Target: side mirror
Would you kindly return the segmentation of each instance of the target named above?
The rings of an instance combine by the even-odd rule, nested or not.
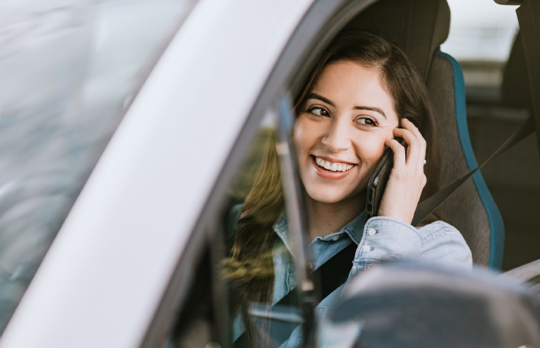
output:
[[[537,293],[509,278],[501,277],[487,270],[477,268],[471,272],[412,262],[397,262],[378,265],[358,276],[345,288],[338,303],[321,324],[319,342],[321,347],[419,347],[460,347],[521,348],[540,347],[540,297]]]

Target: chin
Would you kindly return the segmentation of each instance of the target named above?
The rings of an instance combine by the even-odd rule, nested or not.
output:
[[[330,204],[337,203],[343,201],[352,196],[352,192],[333,192],[330,190],[320,188],[322,189],[314,189],[310,190],[306,189],[308,196],[313,200],[322,203]]]

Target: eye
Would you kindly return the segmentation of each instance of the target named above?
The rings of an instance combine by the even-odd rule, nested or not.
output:
[[[375,127],[378,125],[376,121],[374,119],[367,117],[360,117],[355,121],[361,124],[366,126]]]
[[[323,108],[319,107],[314,107],[310,108],[306,111],[308,112],[315,115],[325,117],[329,117],[329,112]]]

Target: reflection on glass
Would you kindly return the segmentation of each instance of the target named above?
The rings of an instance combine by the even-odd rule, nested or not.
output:
[[[226,236],[227,256],[223,264],[223,275],[228,285],[234,347],[255,346],[278,347],[289,338],[294,330],[300,331],[301,316],[297,308],[294,271],[286,218],[284,214],[284,204],[280,172],[276,150],[276,130],[272,127],[262,127],[251,154],[238,172],[237,181],[230,191],[231,202],[226,223]]]
[[[170,0],[101,1],[79,0],[28,1],[6,0],[0,6],[0,138],[0,332],[2,332],[88,176],[120,121],[126,109],[154,63],[174,33],[193,1],[187,0],[176,1]]]

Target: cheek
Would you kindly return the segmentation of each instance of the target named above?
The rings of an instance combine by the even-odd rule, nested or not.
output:
[[[362,161],[365,165],[371,165],[377,163],[382,156],[386,147],[385,142],[392,137],[387,134],[370,134],[364,136],[355,143],[355,148],[358,156]]]
[[[306,117],[300,115],[297,119],[294,126],[293,133],[293,139],[296,150],[299,153],[303,153],[307,151],[315,145],[317,141],[317,127]]]

